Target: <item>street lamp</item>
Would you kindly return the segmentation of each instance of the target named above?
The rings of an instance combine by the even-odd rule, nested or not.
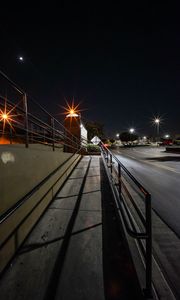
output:
[[[156,124],[157,128],[157,139],[159,136],[159,131],[160,119],[159,118],[155,118],[154,123]]]
[[[119,138],[119,133],[118,134],[117,132],[116,137]]]
[[[23,56],[20,56],[18,57],[19,61],[23,62],[24,60]]]
[[[129,132],[132,134],[132,132],[133,134],[135,130],[133,129],[135,128],[130,128]]]
[[[166,138],[168,139],[170,136],[169,134],[166,134],[165,137]]]
[[[1,118],[1,120],[7,120],[8,119],[8,115],[5,113],[4,113],[0,116]]]
[[[5,103],[5,107],[3,112],[0,108],[0,122],[4,123],[3,124],[3,135],[5,130],[6,124],[9,124],[10,128],[13,129],[12,122],[14,121],[13,118],[13,117],[17,115],[12,115],[11,113],[14,108],[7,112],[6,108],[6,104]]]

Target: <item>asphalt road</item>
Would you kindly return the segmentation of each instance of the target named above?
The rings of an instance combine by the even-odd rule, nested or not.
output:
[[[169,227],[180,237],[180,223],[179,219],[180,213],[180,154],[174,154],[165,152],[165,148],[161,147],[133,147],[131,148],[119,148],[113,151],[119,159],[125,166],[146,189],[151,193],[152,197],[152,207]]]

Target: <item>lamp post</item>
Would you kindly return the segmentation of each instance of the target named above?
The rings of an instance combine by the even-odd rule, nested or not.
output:
[[[129,130],[130,134],[130,141],[132,144],[132,134],[134,133],[135,129],[134,128],[130,128]]]
[[[157,128],[157,141],[159,137],[159,131],[160,123],[160,119],[159,118],[155,118],[154,123],[156,124]]]
[[[145,136],[143,136],[142,140],[143,138],[143,142],[144,144],[147,143],[147,137]]]

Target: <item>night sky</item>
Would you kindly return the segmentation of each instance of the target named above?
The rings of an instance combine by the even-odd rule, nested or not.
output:
[[[85,120],[102,122],[105,126],[106,133],[112,136],[133,126],[139,135],[152,134],[156,131],[152,124],[153,117],[160,116],[164,120],[160,125],[161,133],[180,133],[179,110],[179,104],[180,90],[179,86],[180,74],[180,30],[179,5],[174,1],[156,1],[153,6],[150,1],[134,1],[132,6],[131,1],[123,1],[127,4],[120,5],[110,4],[110,1],[63,1],[43,3],[39,5],[37,1],[35,6],[30,8],[27,3],[17,4],[1,9],[0,30],[1,41],[0,48],[0,69],[31,94],[47,109],[57,117],[62,110],[59,105],[65,105],[65,98],[70,102],[74,96],[75,103],[81,102],[81,109],[87,109],[81,113]],[[20,55],[24,57],[23,63],[16,58]]]

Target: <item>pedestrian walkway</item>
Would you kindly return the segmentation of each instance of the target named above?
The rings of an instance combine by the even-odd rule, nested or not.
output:
[[[142,297],[140,289],[127,245],[120,230],[115,216],[112,196],[105,171],[100,156],[84,156],[55,198],[35,227],[0,280],[1,300],[30,300],[34,299],[39,300],[51,300],[55,299],[68,300],[99,300],[108,299],[112,300],[121,299],[142,299]]]

